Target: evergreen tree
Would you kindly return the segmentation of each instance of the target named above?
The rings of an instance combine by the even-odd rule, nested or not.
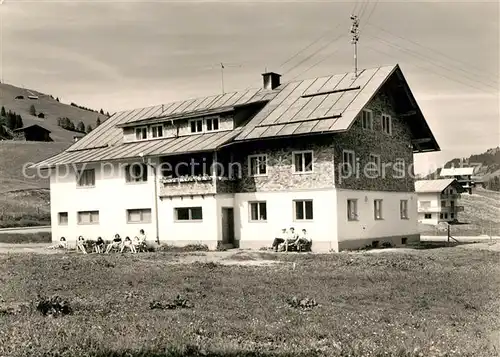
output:
[[[96,127],[98,127],[101,123],[100,119],[98,116],[96,122]]]
[[[10,111],[7,114],[7,127],[12,130],[16,129],[16,118],[15,114]]]
[[[93,130],[91,125],[89,124],[88,124],[86,129],[86,133],[89,133]]]
[[[0,116],[5,117],[6,117],[6,112],[4,106],[1,107]]]
[[[81,121],[79,122],[78,123],[76,127],[76,130],[80,132],[85,132],[85,124]]]
[[[108,117],[110,117],[110,115],[108,111],[106,113],[107,118]]]
[[[75,126],[73,122],[72,121],[68,119],[69,122],[68,125],[67,129],[73,131],[75,131]]]
[[[56,101],[59,102],[59,98],[57,97],[56,96]]]
[[[100,114],[104,115],[104,112],[102,108],[100,110]]]
[[[34,105],[31,105],[29,109],[30,116],[31,115],[36,116],[36,110]]]
[[[22,118],[19,114],[15,116],[16,118],[16,129],[24,127],[23,126],[23,122]]]

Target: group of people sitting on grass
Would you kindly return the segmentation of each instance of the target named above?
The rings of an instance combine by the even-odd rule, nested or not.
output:
[[[284,227],[274,240],[272,245],[272,249],[276,251],[287,251],[291,250],[302,251],[308,251],[311,249],[312,241],[308,235],[306,229],[302,229],[302,233],[297,234],[294,227],[290,227],[288,231],[285,227]]]
[[[132,239],[127,236],[123,241],[119,234],[116,234],[111,242],[107,243],[100,237],[95,241],[86,240],[83,236],[79,236],[76,243],[77,245],[77,250],[80,250],[84,254],[88,253],[87,249],[90,248],[93,252],[100,253],[109,253],[112,251],[123,252],[126,248],[133,253],[137,253],[139,251],[147,251],[146,236],[144,230],[141,229],[138,236],[136,236]],[[49,249],[67,249],[68,247],[67,242],[65,237],[61,237],[59,243],[49,247]]]

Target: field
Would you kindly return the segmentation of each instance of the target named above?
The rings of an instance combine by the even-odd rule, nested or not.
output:
[[[34,91],[30,91],[4,83],[0,83],[0,106],[4,106],[7,111],[11,110],[22,116],[24,126],[37,124],[51,131],[50,137],[56,142],[63,142],[72,143],[74,132],[63,129],[57,125],[57,117],[68,117],[76,125],[80,120],[87,126],[89,123],[94,129],[98,116],[102,123],[107,117],[95,112],[85,110],[59,102],[49,96],[49,95]],[[42,119],[29,114],[30,105],[34,105],[37,113],[41,112],[45,114],[45,118]],[[36,94],[39,99],[31,100],[26,97],[32,93]],[[20,95],[24,96],[25,99],[14,99]],[[54,98],[58,95],[54,94]]]
[[[478,188],[475,193],[471,195],[463,194],[458,202],[458,206],[464,206],[464,212],[459,212],[459,221],[468,223],[470,224],[451,226],[451,234],[455,236],[466,236],[487,235],[500,236],[500,192],[492,191]],[[446,225],[439,228],[424,225],[421,231],[422,235],[446,235]]]
[[[371,356],[498,356],[500,336],[499,321],[500,252],[455,247],[400,253],[381,252],[377,254],[285,255],[250,252],[149,253],[134,255],[93,255],[61,254],[45,255],[17,254],[0,255],[0,312],[0,356],[108,356],[121,357],[154,356]],[[40,311],[51,304],[41,304],[38,312],[34,304],[54,295],[60,295],[66,302],[68,314],[56,317],[44,316]],[[302,302],[307,308],[298,307],[297,302],[304,298],[314,299],[317,304]],[[217,260],[210,260],[211,255],[218,256]]]

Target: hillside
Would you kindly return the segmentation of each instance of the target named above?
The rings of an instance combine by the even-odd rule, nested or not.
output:
[[[478,188],[473,195],[463,194],[458,202],[458,206],[464,206],[464,212],[459,213],[459,222],[469,223],[465,225],[452,226],[451,231],[452,235],[456,236],[492,235],[496,236],[500,235],[500,192],[497,192]],[[421,225],[421,232],[423,235],[446,234],[446,225],[444,224],[437,227],[429,226],[425,225]]]
[[[68,117],[75,125],[80,121],[84,122],[85,126],[90,125],[95,129],[97,117],[102,122],[106,120],[108,116],[59,102],[48,94],[41,93],[33,90],[20,88],[9,84],[0,83],[0,107],[4,106],[6,111],[12,111],[22,116],[24,126],[35,124],[42,126],[51,131],[50,135],[54,142],[71,142],[75,133],[64,129],[57,125],[57,119],[60,117]],[[30,114],[30,108],[33,104],[37,114],[41,112],[46,116],[42,119]],[[37,99],[29,99],[28,96],[37,96]],[[23,96],[25,99],[15,99],[19,96]]]
[[[466,167],[470,165],[475,167],[474,175],[477,180],[484,182],[485,188],[497,191],[500,191],[500,185],[495,177],[500,177],[500,147],[496,147],[488,150],[481,154],[474,154],[466,158],[456,158],[445,163],[444,168],[457,167],[463,166]],[[439,176],[440,168],[434,172],[428,175],[426,179],[438,178]],[[497,183],[494,182],[495,179]]]
[[[0,194],[9,191],[38,188],[49,188],[49,183],[48,179],[38,177],[30,178],[23,175],[23,166],[28,163],[33,163],[41,161],[66,149],[72,143],[56,142],[52,143],[40,142],[6,141],[0,141]],[[32,171],[27,174],[35,174]]]

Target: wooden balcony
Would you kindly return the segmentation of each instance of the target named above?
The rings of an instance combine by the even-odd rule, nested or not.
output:
[[[164,177],[159,179],[159,196],[162,197],[188,196],[201,195],[213,195],[219,193],[233,193],[235,188],[235,180],[230,178],[218,176],[217,177],[205,175],[206,176],[187,176],[171,178],[166,178]]]
[[[464,210],[464,206],[454,206],[440,207],[433,206],[429,207],[418,207],[418,212],[421,213],[454,213],[463,212]]]

